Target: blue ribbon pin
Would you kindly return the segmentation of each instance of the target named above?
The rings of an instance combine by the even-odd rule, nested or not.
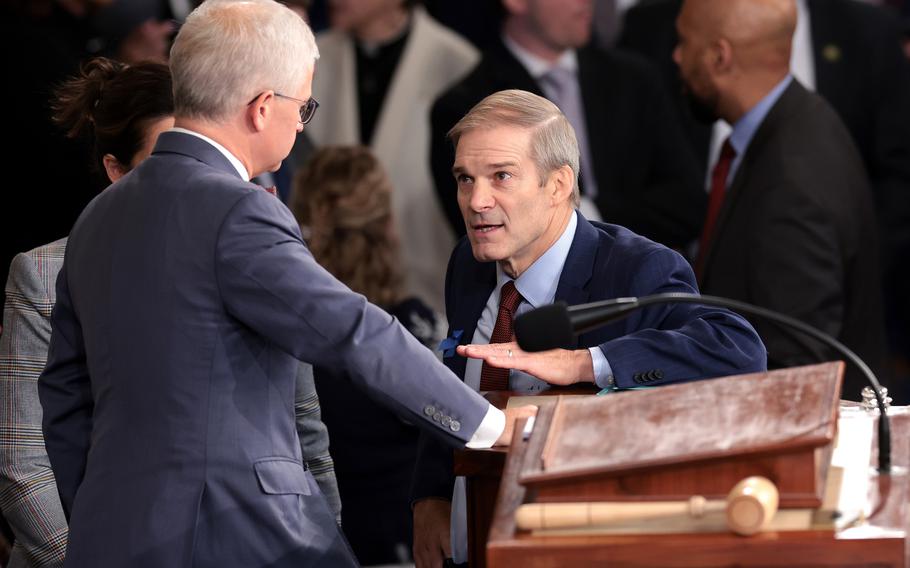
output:
[[[441,350],[444,358],[452,357],[455,353],[455,349],[459,345],[461,336],[463,335],[463,330],[453,330],[452,335],[441,341],[437,348],[440,352]]]

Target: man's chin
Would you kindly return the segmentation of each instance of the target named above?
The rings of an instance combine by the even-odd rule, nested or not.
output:
[[[690,92],[685,92],[684,95],[691,115],[700,123],[709,125],[714,123],[719,118],[713,106],[695,96]]]
[[[472,241],[471,241],[473,256],[479,262],[493,262],[501,260],[501,255],[497,254],[489,244],[478,244]]]

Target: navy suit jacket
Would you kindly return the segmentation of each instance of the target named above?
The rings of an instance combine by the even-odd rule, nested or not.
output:
[[[101,567],[344,566],[356,564],[301,457],[294,419],[296,359],[344,371],[356,385],[413,423],[434,430],[443,439],[457,446],[469,440],[490,406],[455,377],[389,315],[342,285],[314,262],[288,209],[276,198],[241,178],[223,155],[205,141],[182,132],[162,133],[151,157],[92,201],[73,229],[59,279],[48,365],[39,381],[46,446],[71,528],[65,565]],[[446,427],[430,418],[438,412],[451,417]]]
[[[759,336],[745,319],[724,309],[688,304],[667,304],[639,310],[627,318],[579,336],[575,348],[600,347],[609,362],[618,387],[651,386],[766,370],[767,354]],[[641,296],[669,292],[698,293],[694,275],[688,263],[677,253],[617,225],[589,222],[579,214],[578,224],[557,288],[555,299],[572,305],[627,296]],[[494,262],[481,263],[475,259],[467,238],[462,238],[449,262],[446,285],[446,304],[451,337],[453,330],[462,330],[460,344],[470,344],[484,307],[496,285],[496,267]],[[415,500],[430,497],[450,498],[452,493],[452,452],[422,435],[412,496]],[[464,377],[466,358],[454,354],[443,361],[460,377]]]

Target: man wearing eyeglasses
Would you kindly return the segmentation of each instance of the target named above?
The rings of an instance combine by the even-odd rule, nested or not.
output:
[[[175,94],[175,128],[162,134],[151,157],[92,202],[74,227],[60,275],[48,364],[39,381],[46,446],[70,528],[66,565],[99,567],[350,566],[357,564],[301,456],[294,423],[294,387],[298,359],[337,369],[405,418],[455,446],[487,447],[510,436],[512,411],[500,412],[463,384],[391,317],[348,289],[317,265],[302,241],[296,221],[280,201],[248,181],[250,177],[277,168],[318,106],[310,94],[317,49],[311,31],[298,16],[271,0],[211,1],[203,3],[186,21],[174,43],[171,62]]]

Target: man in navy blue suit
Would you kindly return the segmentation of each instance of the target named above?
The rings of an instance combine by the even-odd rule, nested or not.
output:
[[[207,1],[187,19],[171,51],[176,127],[160,136],[151,157],[91,202],[73,228],[58,281],[48,364],[38,383],[46,445],[70,529],[65,565],[98,567],[351,566],[356,563],[310,473],[302,462],[295,426],[295,380],[299,359],[336,369],[403,417],[455,446],[484,447],[509,435],[508,417],[470,390],[390,316],[344,286],[316,263],[302,241],[297,222],[280,201],[248,180],[253,176],[277,169],[317,106],[310,93],[317,50],[312,33],[299,16],[272,0]]]
[[[744,319],[726,310],[683,304],[647,308],[629,318],[577,337],[577,348],[525,354],[511,338],[511,319],[524,311],[561,299],[571,305],[623,296],[639,296],[667,292],[698,293],[693,271],[679,254],[619,226],[589,222],[577,212],[579,153],[573,129],[557,107],[543,98],[524,91],[512,90],[492,94],[472,109],[448,134],[456,148],[453,172],[458,186],[457,199],[468,231],[451,256],[446,283],[446,304],[451,336],[459,339],[457,350],[445,363],[472,388],[482,390],[539,390],[550,384],[592,383],[605,388],[649,386],[766,370],[766,353],[760,338]],[[430,440],[422,439],[415,477],[415,556],[418,566],[434,566],[451,553],[457,563],[465,560],[463,524],[457,520],[461,502],[456,491],[451,549],[449,545],[449,499],[453,492],[452,452]]]

